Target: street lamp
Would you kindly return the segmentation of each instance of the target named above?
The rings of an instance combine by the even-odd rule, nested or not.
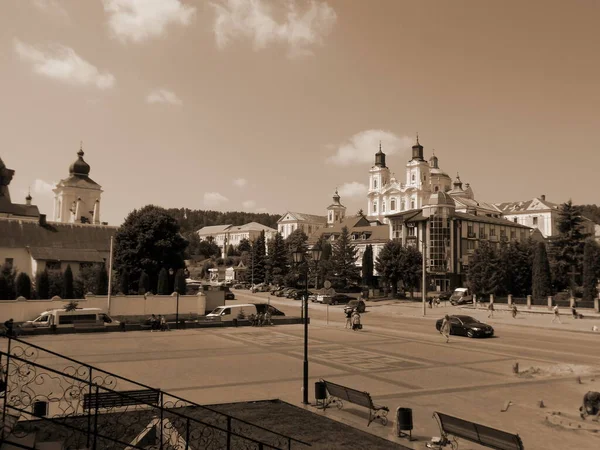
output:
[[[308,283],[309,277],[308,262],[307,260],[305,283],[304,310],[304,351],[303,374],[303,398],[302,402],[307,405],[309,404],[308,397]],[[306,255],[304,249],[301,247],[292,252],[293,261],[298,268],[302,262],[306,260]],[[310,249],[311,258],[316,264],[320,261],[322,253],[321,248],[316,245]]]
[[[175,326],[177,330],[179,327],[179,312],[178,314],[179,308],[179,295],[178,287],[176,283],[176,279],[174,277],[174,290],[176,293],[176,322]],[[170,275],[173,276],[175,272],[174,272],[173,268],[170,268],[169,271]]]

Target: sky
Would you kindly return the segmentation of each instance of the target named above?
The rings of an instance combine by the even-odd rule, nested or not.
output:
[[[401,179],[417,132],[427,160],[434,149],[442,170],[471,184],[477,199],[487,202],[525,201],[543,194],[551,202],[599,203],[597,183],[600,160],[600,2],[593,0],[455,0],[451,1],[357,0],[299,1],[273,0],[0,0],[0,158],[16,173],[10,186],[13,202],[23,203],[29,188],[41,212],[53,216],[52,185],[66,176],[82,141],[86,160],[91,166],[90,177],[102,186],[102,220],[118,226],[133,209],[149,204],[180,208],[282,213],[288,210],[323,215],[337,187],[350,215],[366,207],[366,183],[380,140],[390,169]]]

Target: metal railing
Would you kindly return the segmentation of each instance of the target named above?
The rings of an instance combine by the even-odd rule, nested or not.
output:
[[[86,439],[84,443],[89,448],[96,448],[93,444],[103,431],[110,430],[109,436],[116,436],[120,434],[130,442],[137,436],[131,436],[132,430],[144,431],[153,420],[160,433],[160,443],[169,442],[172,447],[183,450],[188,448],[227,449],[290,449],[310,444],[196,403],[95,367],[14,337],[7,336],[7,351],[0,351],[1,379],[5,388],[2,418],[6,416],[8,410],[22,410],[23,414],[32,418],[50,420],[55,426],[68,424]],[[103,393],[119,396],[127,406],[102,406],[100,401],[92,402],[93,408],[84,408],[86,397],[101,397]],[[155,392],[159,400],[157,404],[146,403],[125,393],[133,386]],[[38,357],[57,358],[66,365],[56,368],[37,362]],[[52,411],[48,411],[48,418],[35,412],[35,402],[45,402]],[[18,429],[24,429],[23,422],[19,422]],[[97,448],[112,448],[105,445]]]

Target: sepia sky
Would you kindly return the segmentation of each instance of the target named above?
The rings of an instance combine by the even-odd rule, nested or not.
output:
[[[337,186],[350,215],[366,205],[366,181],[380,139],[392,170],[401,179],[417,131],[427,159],[434,148],[443,170],[470,183],[478,200],[493,202],[525,200],[544,194],[552,202],[597,203],[600,160],[600,2],[595,0],[456,0],[448,1],[360,0],[296,1],[270,0],[0,0],[0,156],[16,173],[10,187],[13,200],[22,203],[29,187],[42,212],[52,216],[52,184],[65,177],[82,140],[91,178],[103,186],[102,220],[118,225],[131,210],[152,203],[166,207],[281,212],[289,210],[323,215]]]

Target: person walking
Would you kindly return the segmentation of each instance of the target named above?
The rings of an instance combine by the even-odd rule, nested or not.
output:
[[[555,323],[556,320],[558,320],[558,323],[562,324],[560,317],[560,315],[558,305],[555,305],[553,309],[554,316],[551,323]]]
[[[516,304],[513,304],[512,307],[511,313],[513,318],[516,318],[518,312]]]
[[[346,317],[346,321],[345,328],[352,328],[352,318],[353,310],[349,308],[347,308],[345,312]]]
[[[490,302],[488,306],[488,309],[489,313],[488,318],[493,318],[494,310],[494,303],[492,302]]]
[[[449,315],[446,314],[442,322],[441,329],[440,327],[440,332],[446,339],[446,343],[450,342],[449,341],[451,325],[450,323],[450,319]]]
[[[360,314],[355,310],[352,315],[352,329],[355,331],[363,328],[360,322]]]
[[[10,319],[4,322],[6,336],[11,337],[15,337],[13,328],[14,326],[14,320],[15,319],[11,318]]]

